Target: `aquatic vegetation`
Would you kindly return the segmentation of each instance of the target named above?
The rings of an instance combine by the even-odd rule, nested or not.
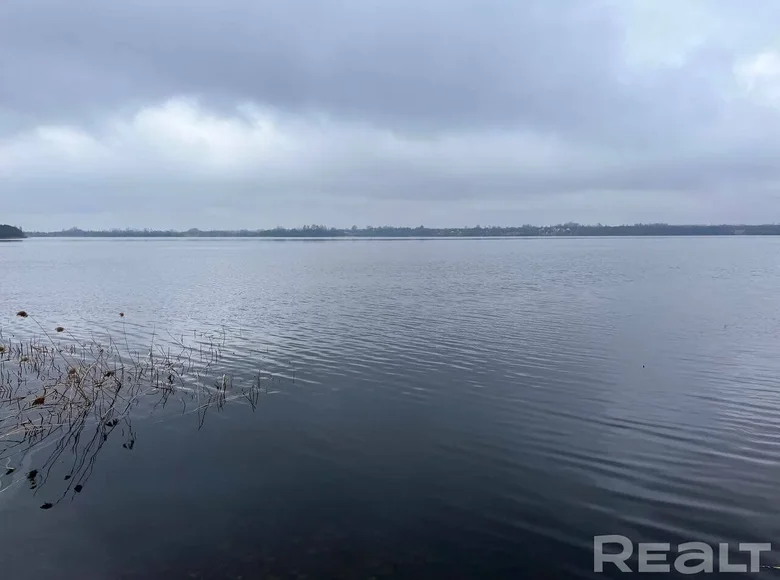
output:
[[[209,408],[221,409],[227,401],[242,398],[255,409],[261,392],[259,378],[246,384],[236,381],[221,362],[227,341],[226,333],[193,333],[192,341],[171,336],[164,344],[157,344],[153,335],[149,345],[140,351],[131,349],[126,333],[116,341],[110,331],[99,330],[75,336],[60,326],[50,335],[33,315],[21,310],[17,315],[27,320],[6,337],[0,329],[3,346],[0,352],[0,457],[5,473],[0,480],[0,492],[7,488],[17,469],[32,462],[35,467],[24,476],[36,493],[54,471],[66,465],[65,488],[60,497],[40,505],[41,509],[50,509],[65,498],[81,492],[94,467],[97,455],[112,435],[123,438],[122,449],[133,450],[136,438],[132,420],[159,412],[174,401],[180,406],[180,413],[196,415],[198,428],[202,428]]]

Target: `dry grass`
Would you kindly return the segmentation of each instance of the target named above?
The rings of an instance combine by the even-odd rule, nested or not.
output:
[[[195,334],[190,342],[170,336],[165,347],[155,345],[155,337],[145,352],[132,352],[124,330],[118,343],[108,334],[105,339],[79,339],[60,326],[54,328],[56,334],[49,334],[33,315],[21,310],[18,315],[28,327],[30,339],[14,340],[4,337],[0,328],[0,465],[9,477],[32,451],[45,447],[51,448],[43,463],[25,475],[32,489],[36,489],[44,482],[56,463],[69,457],[71,462],[66,478],[67,488],[59,500],[41,505],[47,510],[70,493],[79,493],[92,471],[97,454],[112,433],[119,432],[124,439],[123,448],[131,450],[135,443],[135,433],[132,426],[133,410],[138,409],[148,414],[177,401],[183,413],[197,413],[198,426],[202,428],[208,408],[221,408],[229,399],[244,398],[255,408],[261,391],[260,380],[235,388],[232,377],[219,370],[226,340],[225,334]]]

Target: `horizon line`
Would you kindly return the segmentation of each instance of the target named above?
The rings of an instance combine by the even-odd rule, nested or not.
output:
[[[141,233],[152,232],[186,234],[191,232],[208,233],[230,233],[234,232],[261,233],[280,231],[288,231],[297,232],[306,231],[365,232],[377,230],[414,231],[426,230],[431,231],[500,230],[524,229],[575,228],[591,229],[602,228],[606,229],[651,227],[664,228],[713,228],[720,227],[741,228],[780,227],[777,222],[750,223],[730,223],[726,222],[716,223],[692,223],[641,222],[616,224],[565,222],[550,224],[484,225],[450,226],[408,226],[392,225],[336,227],[319,224],[307,224],[300,226],[279,226],[260,228],[207,228],[191,227],[186,229],[138,227],[86,228],[76,226],[54,230],[29,230],[13,225],[28,234],[48,234],[76,232],[91,233]]]

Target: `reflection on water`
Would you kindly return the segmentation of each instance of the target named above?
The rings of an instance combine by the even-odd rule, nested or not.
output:
[[[17,377],[2,397],[2,430],[27,429],[17,440],[3,442],[0,478],[0,556],[8,577],[157,578],[451,578],[604,577],[592,573],[592,536],[620,533],[638,541],[771,542],[780,537],[777,484],[780,473],[780,368],[776,351],[780,317],[780,240],[741,238],[304,242],[274,243],[261,240],[31,240],[0,246],[0,286],[4,384]],[[88,368],[90,354],[77,345],[112,342],[122,367],[146,358],[153,343],[153,361],[192,359],[167,388],[169,374],[144,371],[137,392],[120,390],[121,403],[112,402],[116,381],[113,375],[81,426],[78,410],[69,410],[51,434],[37,431],[57,402],[35,375],[33,354],[13,348],[40,334],[36,321],[59,343],[78,350],[79,368]],[[219,349],[217,360],[209,357],[209,342]],[[14,316],[23,307],[35,320]],[[52,355],[61,373],[68,366]]]

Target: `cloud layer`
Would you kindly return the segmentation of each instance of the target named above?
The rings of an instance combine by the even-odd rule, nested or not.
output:
[[[318,222],[346,226],[353,224],[450,225],[577,221],[763,222],[777,220],[780,141],[780,41],[772,24],[780,19],[780,7],[769,1],[734,4],[725,0],[692,0],[683,4],[659,0],[552,0],[525,2],[446,0],[380,2],[376,0],[291,0],[285,3],[247,0],[109,3],[97,0],[6,0],[0,9],[0,218],[32,230],[66,227],[264,227]]]

